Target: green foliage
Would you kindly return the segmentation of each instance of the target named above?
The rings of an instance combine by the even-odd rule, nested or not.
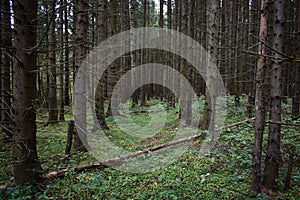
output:
[[[211,153],[201,156],[199,151],[201,143],[196,142],[174,163],[162,169],[147,174],[136,174],[119,171],[109,168],[102,168],[90,170],[79,173],[69,172],[62,178],[49,183],[43,192],[32,186],[21,188],[11,188],[0,191],[0,199],[122,199],[269,199],[264,193],[256,198],[252,198],[253,195],[250,190],[251,180],[251,172],[254,130],[254,123],[247,123],[242,125],[224,130],[215,148]],[[65,146],[67,127],[67,121],[47,126],[38,125],[38,150],[42,166],[46,172],[52,171],[86,163],[95,160],[89,152],[81,153],[73,151],[71,158],[66,158],[63,154]],[[160,133],[161,137],[156,140],[148,139],[144,140],[129,136],[119,129],[112,118],[108,118],[107,122],[111,129],[105,133],[113,142],[129,151],[133,151],[169,141],[174,137],[178,125],[177,116],[177,110],[169,110],[166,125]],[[299,152],[299,128],[295,126],[283,126],[282,133],[282,152],[284,157],[276,190],[272,193],[279,199],[300,199],[299,183],[300,179],[299,166],[295,165],[292,178],[292,189],[284,192],[284,182],[287,168],[288,150],[291,146],[295,147],[297,156]],[[1,144],[0,158],[1,164],[1,171],[0,178],[1,184],[7,184],[12,182],[12,178],[10,155],[11,144]],[[228,98],[228,114],[225,119],[228,124],[246,119],[245,104],[247,103],[245,99],[241,99],[241,106],[236,106],[233,98]],[[149,114],[141,112],[130,114],[136,124],[143,126],[149,123]],[[283,117],[283,123],[300,124],[299,120],[293,119],[286,113]],[[154,101],[150,105],[158,103]],[[137,108],[147,110],[147,108]]]

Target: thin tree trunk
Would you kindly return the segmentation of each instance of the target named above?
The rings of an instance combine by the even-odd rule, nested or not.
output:
[[[2,64],[3,66],[2,60],[3,52],[1,47],[0,49],[0,91],[2,91]],[[2,1],[0,1],[0,24],[2,24],[3,24],[3,19],[2,15],[3,10],[2,5]],[[1,101],[0,104],[0,126],[2,122],[2,115],[3,105]],[[0,32],[0,39],[1,43],[3,43],[2,38],[2,25],[1,25]],[[0,96],[1,100],[3,98],[2,93],[3,92],[0,92]]]
[[[13,164],[14,180],[17,185],[23,185],[27,183],[35,183],[38,179],[41,168],[38,159],[36,144],[36,107],[35,109],[36,101],[36,85],[37,53],[36,49],[37,41],[37,0],[23,0],[21,1],[13,1],[14,19],[14,46],[16,50],[13,68],[14,75],[15,77],[13,85],[13,94],[14,100],[13,104],[14,112],[14,140],[15,144],[13,147]]]
[[[64,42],[64,30],[63,25],[64,27],[64,20],[63,22],[64,15],[63,11],[64,1],[61,1],[60,4],[61,7],[59,11],[59,18],[60,22],[59,26],[60,30],[60,40],[61,48],[60,55],[60,59],[59,78],[59,118],[60,121],[64,121],[64,81],[64,64],[65,66],[64,59],[64,47],[65,49]]]
[[[233,42],[234,40],[233,49],[233,59],[234,63],[233,67],[234,83],[234,91],[235,105],[239,106],[240,104],[240,83],[241,69],[242,69],[240,61],[242,57],[240,54],[239,49],[242,49],[243,41],[239,38],[244,38],[243,32],[245,28],[243,30],[239,30],[240,27],[239,16],[243,14],[241,14],[241,8],[242,6],[239,0],[234,1],[233,12],[233,20],[234,18],[233,27]]]
[[[180,24],[179,15],[179,0],[175,0],[174,4],[174,9],[173,14],[174,12],[173,28],[175,31],[179,31],[179,22]],[[180,79],[176,76],[173,78],[174,84],[173,88],[174,86],[175,93],[180,94]],[[179,71],[180,70],[178,61],[179,61],[178,57],[174,54],[172,54],[172,64],[175,70]],[[173,39],[172,43],[177,44],[179,44],[179,36],[176,34]],[[176,103],[175,94],[174,97],[174,105],[173,103],[174,108],[176,107]],[[178,95],[177,98],[180,98]]]
[[[50,80],[49,85],[49,95],[48,93],[49,101],[49,115],[48,122],[50,123],[54,123],[58,121],[57,97],[57,84],[56,86],[57,82],[56,74],[57,76],[56,69],[56,51],[55,53],[56,47],[56,37],[55,28],[56,24],[55,21],[56,17],[55,8],[56,4],[56,0],[52,0],[51,3],[51,14],[50,25],[49,46],[49,59],[50,63],[49,68],[49,76]]]
[[[71,155],[72,144],[73,140],[74,130],[75,126],[74,128],[74,122],[75,121],[71,120],[68,125],[67,141],[66,144],[65,155]]]
[[[292,114],[294,117],[299,116],[300,112],[300,62],[296,63],[294,63],[295,67],[295,90],[293,98],[292,109]],[[299,35],[300,31],[300,1],[298,0],[296,2],[296,31]],[[295,55],[297,55],[297,57],[300,57],[300,36],[296,37],[296,41],[297,45]]]
[[[164,0],[160,0],[159,3],[159,28],[164,28]],[[154,85],[155,90],[155,94],[156,98],[158,95],[162,101],[166,96],[165,97],[166,90],[160,85]],[[159,50],[157,54],[156,55],[157,59],[156,57],[157,62],[159,62],[163,64],[165,63],[165,54],[163,50]],[[161,80],[163,80],[165,75],[165,71],[163,69],[160,74],[155,74],[155,76],[159,76],[157,78]],[[164,39],[162,38],[159,40],[161,41],[161,45],[163,45]],[[159,33],[160,35],[162,34],[160,33]]]
[[[195,34],[196,32],[195,24],[196,0],[191,0],[189,4],[187,5],[188,9],[189,17],[188,19],[189,23],[189,29],[188,29],[190,37],[196,40]],[[191,125],[192,121],[192,101],[193,97],[191,92],[187,92],[186,97],[186,108],[187,112],[186,115],[187,124],[190,125]],[[195,74],[192,66],[190,64],[187,69],[187,77],[192,86],[194,87],[194,82]],[[192,53],[196,58],[197,54],[196,56],[193,48],[192,50]],[[191,49],[190,47],[187,48]]]
[[[139,15],[138,17],[137,12],[139,3],[135,0],[131,2],[131,9],[132,23],[132,27],[135,28],[139,28],[138,19]],[[134,55],[133,66],[140,66],[141,62],[141,50],[135,50],[137,51],[133,52]],[[132,99],[132,108],[134,108],[138,105],[139,95],[139,89],[137,89],[133,94],[131,97]],[[135,77],[133,77],[133,80],[138,80],[139,76],[135,74]],[[137,42],[140,36],[136,36],[135,40],[135,44],[133,45],[136,45],[136,40]],[[133,85],[133,87],[134,89],[137,85],[136,81],[135,81],[132,83],[136,85]]]
[[[121,75],[125,74],[127,72],[131,69],[131,60],[130,45],[131,41],[128,39],[127,39],[123,41],[124,48],[124,52],[128,52],[127,53],[123,55],[122,60],[121,71]],[[122,0],[121,3],[122,12],[121,29],[122,31],[126,31],[130,30],[130,23],[129,0]],[[131,80],[125,80],[124,83],[123,88],[125,88],[125,90],[123,91],[119,91],[122,93],[129,91],[130,85]],[[122,100],[125,101],[125,100],[126,99]]]
[[[186,89],[185,80],[181,79],[180,88],[180,117],[188,126],[190,122],[189,123],[187,116],[188,116],[187,109],[188,111],[187,104],[187,94]],[[182,2],[182,6],[181,25],[181,31],[183,34],[187,34],[188,32],[188,12],[189,14],[188,7],[188,0],[183,0]],[[181,59],[180,62],[180,74],[186,77],[187,75],[187,66],[188,68],[186,61],[183,59]],[[186,55],[187,51],[187,44],[181,43],[181,55]]]
[[[207,9],[208,15],[207,21],[208,23],[208,38],[207,43],[208,41],[207,47],[209,52],[211,56],[211,62],[215,64],[217,64],[218,47],[218,38],[219,32],[218,30],[219,24],[216,24],[219,22],[218,17],[218,9],[219,5],[220,5],[218,0],[211,0],[208,4],[208,11]],[[203,121],[202,128],[204,129],[208,129],[210,125],[210,124],[214,124],[215,104],[214,98],[209,92],[207,87],[206,89],[205,98],[206,96],[205,105],[205,112],[203,117]],[[207,84],[214,84],[215,80],[210,80],[209,75],[209,68],[207,72],[206,70],[207,81],[206,85]],[[207,82],[210,81],[209,83]]]
[[[168,29],[172,29],[173,27],[173,19],[174,17],[172,7],[172,2],[173,1],[169,0],[167,2],[167,7],[168,25]],[[167,99],[169,108],[175,109],[175,95],[171,92],[173,91],[169,91],[167,95]],[[170,66],[171,66],[173,62],[173,58],[172,53],[168,53],[167,56],[167,65]],[[168,76],[171,79],[168,81],[174,81],[174,77],[173,73]],[[169,42],[172,44],[172,38]]]
[[[201,44],[205,50],[206,48],[207,50],[207,42],[208,36],[207,38],[208,33],[207,18],[207,11],[206,13],[208,1],[206,0],[201,0],[201,3],[200,3],[202,7],[201,7],[204,12],[201,12]],[[202,76],[201,78],[200,87],[200,93],[203,95],[205,95],[206,89],[206,85],[204,80]]]
[[[3,47],[2,55],[3,53],[2,60],[2,74],[1,72],[2,77],[1,78],[2,82],[0,83],[2,87],[1,94],[1,101],[0,103],[2,107],[1,109],[2,119],[1,124],[3,132],[8,138],[9,140],[12,136],[12,121],[11,98],[11,75],[12,61],[11,57],[12,49],[12,32],[11,28],[10,9],[10,1],[8,0],[2,0],[2,36],[2,44],[4,48]]]
[[[96,90],[96,115],[102,129],[108,129],[108,127],[105,120],[105,113],[104,109],[105,97],[105,90],[106,80],[105,76],[102,76],[101,80],[99,82],[98,86]],[[98,6],[98,13],[99,11],[97,22],[97,27],[98,43],[100,43],[106,39],[107,28],[106,21],[107,16],[106,15],[106,10],[107,2],[104,0],[100,0]]]
[[[257,64],[254,56],[250,55],[249,59],[251,64],[249,72],[249,76],[248,89],[248,104],[247,108],[248,118],[252,117],[253,107],[254,109],[255,103],[255,69],[256,64]],[[259,0],[252,0],[251,5],[251,9],[250,14],[251,12],[250,25],[250,32],[252,36],[249,37],[249,43],[251,48],[250,50],[257,53],[257,49],[256,45],[257,41],[256,40],[253,36],[255,36],[259,34],[258,32],[256,23],[259,22],[259,14],[257,11],[259,7]]]
[[[254,146],[252,162],[252,188],[255,192],[257,194],[261,192],[261,180],[262,176],[261,167],[262,143],[265,123],[265,118],[264,95],[264,83],[265,79],[266,57],[266,47],[263,42],[267,41],[268,29],[268,19],[269,11],[266,5],[266,0],[261,0],[261,10],[260,29],[259,38],[260,40],[258,52],[259,56],[258,57],[256,73],[256,96],[255,98],[256,110],[255,133]]]
[[[113,88],[116,83],[118,79],[119,73],[118,69],[120,66],[120,59],[118,59],[113,63],[111,65],[110,70],[108,70],[107,75],[107,89],[108,103],[108,107],[106,115],[107,117],[112,116],[112,106],[111,102],[113,101],[112,98],[112,93],[114,88]],[[119,29],[118,28],[118,8],[119,8],[117,0],[111,0],[109,3],[109,11],[110,9],[109,15],[111,30],[111,34],[112,36],[118,33]]]
[[[64,102],[65,106],[70,106],[70,78],[69,59],[69,33],[68,28],[69,30],[68,15],[68,8],[69,8],[68,4],[68,0],[64,0],[64,7],[65,5],[64,14],[64,35],[64,39],[65,47],[64,51],[65,55],[65,61],[64,59],[65,65],[65,72],[64,77],[65,75],[64,86]]]
[[[2,6],[2,1],[0,1],[0,39],[1,43],[3,43],[2,38],[3,21],[3,16],[2,16],[3,11]],[[0,80],[2,80],[2,68],[3,64],[2,60],[3,56],[2,57],[3,52],[1,47],[0,49]],[[2,102],[0,102],[0,122],[2,122],[2,114],[3,106]],[[0,83],[0,91],[2,91],[2,83]],[[1,99],[3,98],[2,96],[2,92],[0,92],[0,95]]]
[[[147,91],[146,87],[142,87],[138,90],[140,91],[141,105],[142,106],[146,106],[146,99]],[[143,3],[143,27],[146,27],[147,21],[147,2],[150,0],[144,0]],[[142,49],[141,52],[141,64],[145,64],[146,62],[147,54],[146,56],[147,52],[145,49]],[[146,77],[145,73],[141,73],[141,80],[144,80]],[[144,32],[142,36],[140,37],[143,37],[142,40],[145,40],[145,34],[148,34]]]
[[[50,82],[49,69],[49,38],[48,34],[50,33],[47,33],[47,36],[45,38],[45,42],[47,51],[46,54],[45,59],[46,61],[45,66],[46,78],[45,91],[43,96],[44,98],[45,104],[45,108],[49,109],[49,97],[48,99],[49,93]],[[48,12],[46,12],[46,26],[49,27],[49,23],[51,23],[50,17],[50,13]],[[48,10],[49,8],[48,2],[46,3],[45,4],[45,10]]]
[[[76,33],[77,39],[76,37],[75,56],[75,64],[76,74],[85,58],[88,52],[88,46],[87,48],[88,43],[87,39],[88,33],[88,0],[79,0],[75,2],[74,7],[76,11],[76,22],[75,20],[76,28]],[[80,86],[83,91],[78,91],[81,98],[76,99],[79,107],[80,105],[79,111],[75,117],[75,122],[80,122],[80,124],[76,124],[77,131],[74,137],[74,147],[78,150],[85,151],[86,149],[83,144],[86,143],[86,130],[87,126],[86,117],[86,106],[87,102],[86,97],[86,80],[82,80],[82,86]],[[82,132],[81,133],[81,137],[79,137],[78,131]]]
[[[287,173],[285,179],[285,190],[287,190],[291,188],[291,180],[294,166],[295,160],[294,160],[296,148],[296,147],[292,145],[288,147],[288,152],[289,156],[288,161]]]
[[[272,55],[273,59],[272,62],[270,90],[270,96],[271,100],[270,105],[270,121],[281,122],[281,110],[282,88],[282,67],[283,65],[282,54],[276,52],[284,53],[284,31],[285,17],[284,15],[285,5],[284,1],[278,0],[274,0],[274,13],[271,20],[272,24],[271,26],[273,29],[273,44],[272,46],[273,50]],[[268,142],[267,153],[265,162],[265,166],[263,180],[263,184],[267,189],[272,189],[278,177],[278,174],[281,161],[280,142],[281,125],[279,124],[271,123],[269,127]]]

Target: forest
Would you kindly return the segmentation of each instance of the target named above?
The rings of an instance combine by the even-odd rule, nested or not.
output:
[[[92,0],[0,0],[0,195],[0,199],[229,199],[300,199],[300,0]]]

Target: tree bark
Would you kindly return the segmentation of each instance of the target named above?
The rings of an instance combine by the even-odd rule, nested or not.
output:
[[[211,0],[208,4],[208,11],[207,9],[208,15],[207,20],[208,32],[207,47],[208,51],[211,56],[211,62],[217,65],[218,47],[219,25],[218,22],[219,22],[218,17],[219,17],[218,10],[220,3],[218,0]],[[205,98],[206,96],[205,103],[205,112],[204,112],[202,128],[204,129],[208,129],[210,125],[210,124],[214,124],[215,106],[215,99],[209,92],[207,87],[206,86]],[[206,84],[210,84],[214,85],[215,81],[210,79],[209,74],[209,69],[207,69],[206,74]]]
[[[74,128],[75,128],[74,125],[74,121],[71,120],[68,125],[67,141],[66,144],[65,155],[71,155],[72,141],[73,143]]]
[[[13,94],[14,100],[13,104],[14,112],[14,140],[15,144],[13,148],[13,164],[14,180],[17,185],[23,185],[27,183],[35,183],[38,179],[41,168],[38,159],[36,144],[36,110],[35,106],[36,102],[36,82],[37,56],[36,46],[37,44],[37,0],[23,0],[21,1],[13,1],[14,21],[14,25],[15,29],[14,34],[14,46],[16,50],[13,66],[14,77],[15,77],[13,85]]]
[[[74,2],[74,7],[76,11],[76,22],[75,20],[76,29],[75,33],[76,33],[75,60],[75,64],[76,74],[85,58],[88,52],[88,42],[87,38],[88,34],[88,0],[79,0]],[[77,105],[80,106],[80,110],[75,117],[75,121],[81,122],[80,124],[76,124],[77,131],[74,137],[74,145],[75,149],[82,151],[86,151],[86,147],[83,145],[86,141],[86,129],[87,125],[86,118],[86,107],[87,101],[86,96],[86,79],[81,80],[82,85],[79,87],[82,89],[78,95],[82,97],[77,99]],[[81,132],[81,136],[80,138],[78,132]]]
[[[12,52],[12,37],[10,7],[10,1],[8,0],[2,0],[2,13],[1,11],[2,17],[2,30],[2,46],[3,44],[2,51],[2,69],[1,78],[2,82],[0,83],[2,87],[1,92],[1,111],[2,117],[1,124],[3,132],[7,137],[9,140],[12,136],[12,121],[11,98],[12,95],[11,92],[11,78],[12,58],[11,60]]]
[[[227,77],[226,79],[228,92],[232,95],[235,95],[235,69],[236,65],[235,52],[236,40],[237,14],[238,10],[236,9],[236,5],[238,4],[237,0],[227,0],[228,12],[228,21],[227,25],[229,37],[228,35],[228,47],[227,45],[228,51],[228,57],[227,74],[226,72]]]
[[[281,122],[281,111],[282,89],[282,74],[283,58],[281,53],[284,53],[284,37],[285,17],[284,15],[285,5],[284,1],[278,0],[274,0],[274,13],[271,22],[271,26],[273,30],[272,55],[272,64],[270,90],[270,121],[276,121]],[[268,140],[267,153],[265,162],[265,166],[263,180],[263,184],[267,189],[272,189],[278,177],[279,168],[281,161],[280,142],[281,125],[273,123],[269,127]]]
[[[264,43],[267,41],[268,29],[268,21],[269,11],[266,5],[266,0],[261,0],[261,14],[260,25],[259,40],[260,38],[258,53],[259,54],[257,63],[256,76],[256,93],[255,102],[256,110],[255,133],[254,146],[252,162],[252,188],[256,194],[261,193],[261,180],[262,176],[261,167],[262,143],[265,124],[265,117],[264,94],[264,83],[265,79],[266,57],[266,47]]]
[[[296,63],[294,63],[295,67],[295,89],[293,98],[292,109],[292,115],[295,117],[299,116],[300,112],[300,62]],[[296,1],[296,32],[299,33],[300,33],[300,0]],[[297,55],[297,57],[300,57],[300,38],[298,37],[296,37],[296,41],[297,45],[295,55]]]
[[[146,106],[147,102],[146,103],[147,88],[145,87],[140,87],[139,92],[140,92],[141,106]],[[147,12],[148,14],[147,5],[149,0],[144,0],[143,3],[143,27],[146,27],[147,23]],[[146,63],[147,53],[146,49],[141,49],[141,64],[145,64]],[[146,77],[147,76],[143,73],[141,73],[141,80],[144,80]],[[145,33],[146,35],[145,31],[141,37],[143,37],[142,40],[146,39],[145,38]]]
[[[56,34],[55,30],[56,22],[55,23],[56,17],[55,8],[56,4],[56,0],[52,0],[51,3],[51,17],[50,21],[49,48],[49,93],[48,95],[49,99],[48,104],[49,102],[49,115],[48,122],[51,123],[56,123],[58,120],[57,98],[57,84],[57,79],[56,74],[57,76],[56,69]]]
[[[99,81],[98,86],[96,90],[96,115],[102,129],[108,129],[108,127],[105,120],[105,112],[104,108],[105,98],[105,84],[107,80],[106,79],[105,75],[103,75]],[[98,13],[99,11],[97,22],[97,26],[98,44],[105,40],[107,37],[107,23],[106,19],[107,19],[106,13],[107,3],[105,0],[100,0],[98,6]]]
[[[250,55],[249,59],[251,64],[249,71],[249,82],[247,83],[248,87],[248,104],[247,109],[249,118],[252,117],[253,109],[255,106],[255,70],[257,62],[254,55]],[[251,3],[251,8],[250,12],[251,18],[249,19],[250,21],[250,34],[253,35],[249,37],[249,42],[251,49],[251,51],[256,52],[258,51],[256,45],[257,41],[253,36],[259,35],[256,24],[259,23],[259,14],[257,10],[258,10],[259,6],[259,0],[252,0]]]
[[[63,12],[64,1],[62,0],[60,3],[59,18],[60,23],[59,24],[61,50],[60,51],[60,62],[59,67],[60,65],[59,72],[59,108],[59,121],[63,121],[65,120],[64,115],[64,75],[64,67],[65,63],[64,56],[64,49],[66,48],[64,45],[64,10]]]
[[[125,74],[126,72],[130,71],[131,67],[131,57],[130,48],[131,42],[129,39],[125,39],[123,42],[124,48],[124,52],[128,52],[122,56],[121,73],[121,75]],[[122,1],[121,2],[122,14],[121,27],[121,31],[129,31],[130,29],[130,8],[129,10],[130,5],[129,0],[124,0]],[[125,88],[125,91],[119,91],[122,93],[127,93],[127,91],[129,91],[131,80],[125,80],[123,88]],[[124,103],[125,99],[124,100],[120,100]]]
[[[120,59],[116,59],[111,65],[110,68],[107,72],[107,90],[108,104],[108,108],[106,114],[107,117],[113,116],[112,109],[118,110],[112,107],[111,101],[112,102],[113,101],[112,96],[113,90],[118,80],[119,74],[119,68],[121,64],[120,61]],[[111,0],[109,3],[109,17],[111,29],[111,34],[112,36],[118,33],[119,31],[118,25],[119,27],[118,20],[119,11],[118,13],[119,8],[117,0]]]
[[[294,160],[296,148],[296,147],[292,145],[287,147],[288,149],[289,158],[288,159],[288,165],[287,172],[285,180],[285,190],[287,190],[291,188],[291,182],[292,174],[294,166],[294,164],[295,160]]]
[[[65,82],[64,91],[64,103],[66,106],[70,106],[70,77],[69,58],[69,35],[68,10],[68,0],[64,0],[64,7],[65,5],[64,14],[64,31],[65,53],[65,73],[64,84]]]
[[[3,21],[3,17],[2,15],[3,11],[2,6],[2,1],[0,1],[0,28],[1,26],[0,31],[0,40],[3,44],[2,37],[2,30],[3,24],[2,26]],[[2,81],[2,67],[3,65],[2,58],[3,52],[1,47],[0,49],[0,78]],[[3,106],[1,102],[0,103],[0,122],[2,122],[2,114]],[[0,91],[2,91],[2,83],[0,83]],[[2,92],[0,92],[1,100],[2,98]]]

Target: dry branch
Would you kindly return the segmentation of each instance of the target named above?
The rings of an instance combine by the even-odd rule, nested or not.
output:
[[[295,127],[299,126],[300,128],[300,124],[286,123],[284,123],[276,121],[269,120],[268,123],[273,124],[277,124],[285,126],[297,126]]]
[[[76,166],[69,169],[66,169],[50,172],[45,175],[46,178],[48,178],[52,179],[61,176],[63,176],[67,171],[80,172],[84,170],[89,169],[100,167],[105,167],[106,165],[113,164],[119,164],[123,161],[129,158],[133,158],[138,156],[141,155],[156,151],[161,149],[164,148],[191,141],[197,139],[202,139],[206,138],[204,134],[198,134],[193,136],[192,136],[174,141],[169,142],[155,146],[151,147],[138,151],[120,156],[115,157],[108,159],[100,161],[92,162],[85,164]],[[255,119],[256,118],[249,118],[251,119],[243,120],[243,121],[227,125],[217,130],[218,131],[222,130],[222,129],[234,127],[242,124],[247,123]]]

